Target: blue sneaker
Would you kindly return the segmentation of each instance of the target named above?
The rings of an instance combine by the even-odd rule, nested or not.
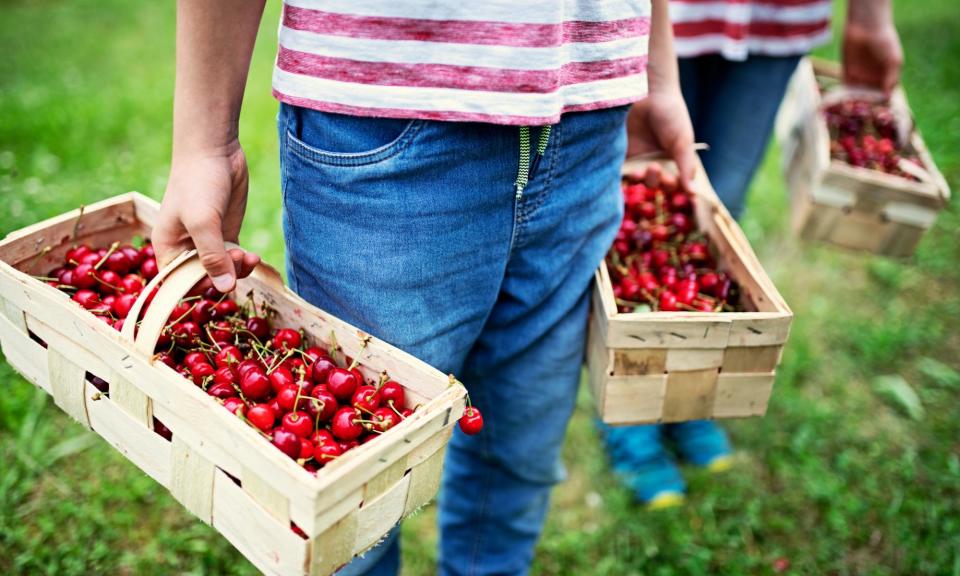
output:
[[[665,425],[665,434],[675,445],[681,456],[687,461],[694,465],[706,468],[712,472],[723,472],[733,465],[732,448],[727,436],[721,426],[713,421],[702,420]]]
[[[613,469],[634,494],[636,499],[651,509],[662,509],[682,504],[685,499],[686,484],[675,462],[663,445],[662,427],[657,425],[620,427],[612,427],[600,424],[601,431]]]

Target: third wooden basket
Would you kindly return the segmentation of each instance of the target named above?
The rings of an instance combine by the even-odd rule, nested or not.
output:
[[[605,262],[596,270],[589,330],[587,358],[592,390],[600,418],[606,423],[616,425],[687,421],[698,419],[764,415],[793,314],[763,269],[739,227],[719,201],[700,166],[695,183],[700,198],[695,202],[695,214],[698,228],[705,233],[721,269],[727,272],[740,286],[745,312],[668,312],[620,313],[615,302],[610,275]],[[643,169],[648,162],[635,162],[625,165],[624,173]],[[663,163],[666,169],[676,170],[671,163]]]
[[[856,166],[830,158],[830,138],[826,122],[821,112],[822,94],[818,78],[839,84],[842,74],[838,65],[822,61],[803,59],[792,79],[777,120],[777,135],[783,151],[784,168],[791,195],[791,218],[793,231],[804,239],[822,241],[844,247],[897,257],[912,256],[919,241],[950,199],[949,187],[937,168],[913,122],[904,92],[899,86],[889,98],[890,107],[906,135],[906,146],[916,152],[925,167],[917,171],[919,182]],[[863,97],[876,98],[881,96],[859,91]]]
[[[446,445],[454,425],[464,410],[465,390],[435,369],[375,338],[362,350],[357,329],[307,303],[285,288],[278,274],[266,265],[238,283],[238,294],[252,293],[258,302],[267,302],[281,325],[302,328],[310,341],[329,346],[332,333],[347,355],[360,358],[366,378],[374,378],[383,370],[403,385],[410,405],[421,405],[415,413],[375,441],[358,447],[311,475],[194,384],[153,358],[154,345],[166,319],[183,294],[205,274],[197,258],[185,255],[158,275],[142,294],[164,280],[133,338],[134,322],[126,321],[129,329],[120,334],[72,301],[68,295],[32,277],[55,267],[75,241],[100,246],[149,234],[159,206],[150,199],[131,192],[15,232],[0,243],[0,341],[7,361],[30,381],[51,395],[58,406],[80,423],[100,435],[138,467],[168,489],[191,512],[218,530],[263,573],[282,575],[328,574],[374,544],[404,517],[433,498],[438,488]],[[173,434],[169,441],[154,431],[154,418],[166,425]],[[109,391],[101,394],[90,381],[94,375],[109,383]],[[143,297],[130,314],[138,319]]]

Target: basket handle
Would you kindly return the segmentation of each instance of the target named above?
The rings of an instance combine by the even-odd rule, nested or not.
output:
[[[189,250],[182,253],[161,270],[144,288],[125,320],[121,335],[124,339],[133,343],[135,350],[148,357],[152,356],[157,342],[168,318],[181,299],[206,275],[206,271],[199,258],[196,250]],[[275,269],[261,261],[252,272],[251,276],[280,291],[286,290],[280,275]],[[137,330],[137,321],[140,317],[148,296],[156,288],[157,292]],[[226,249],[240,248],[237,244],[226,242]]]

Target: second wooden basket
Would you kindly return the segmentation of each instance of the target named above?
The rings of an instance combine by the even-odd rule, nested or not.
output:
[[[674,312],[620,313],[615,302],[610,275],[605,262],[596,270],[589,330],[587,359],[592,389],[600,419],[611,425],[675,422],[709,418],[728,418],[764,415],[793,314],[763,269],[739,227],[719,202],[701,166],[695,183],[700,196],[694,204],[698,228],[705,233],[720,267],[738,283],[742,292],[741,300],[750,311],[713,313]],[[624,172],[642,171],[649,162],[635,162],[624,165]],[[672,163],[663,163],[666,169],[676,170]]]

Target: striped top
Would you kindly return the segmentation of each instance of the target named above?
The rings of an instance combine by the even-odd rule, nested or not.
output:
[[[430,119],[533,126],[557,123],[563,112],[594,110],[631,103],[645,97],[648,37],[650,25],[650,0],[490,0],[462,2],[447,0],[284,0],[273,86],[274,96],[283,102],[324,111],[363,116]]]
[[[749,54],[773,56],[801,55],[830,39],[831,0],[671,0],[670,8],[674,31],[676,49],[678,57],[691,57],[706,54],[719,54],[730,60],[745,60]]]

